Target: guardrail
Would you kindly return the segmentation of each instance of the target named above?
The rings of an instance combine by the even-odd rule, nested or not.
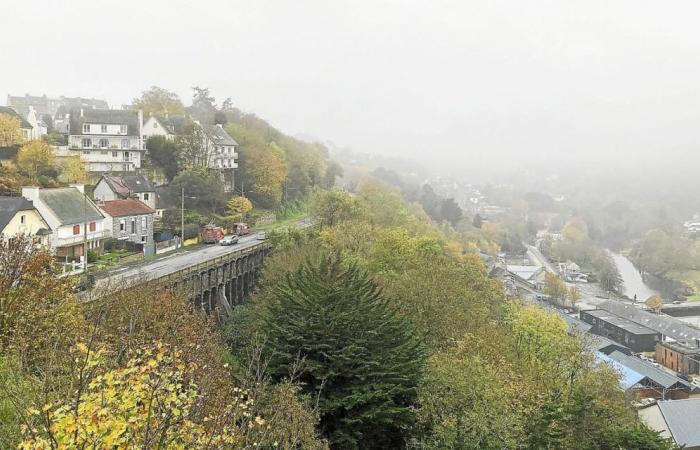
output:
[[[271,247],[271,244],[266,242],[262,242],[245,248],[234,251],[225,255],[219,256],[202,263],[197,264],[163,276],[158,278],[157,280],[170,281],[174,279],[179,280],[187,278],[193,274],[197,274],[212,267],[218,267],[228,262],[230,262],[248,254]]]

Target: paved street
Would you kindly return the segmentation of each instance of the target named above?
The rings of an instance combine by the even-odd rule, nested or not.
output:
[[[257,239],[258,233],[241,237],[239,243],[231,246],[222,246],[218,244],[212,244],[200,247],[189,251],[179,252],[157,259],[149,263],[139,265],[135,267],[123,267],[114,269],[100,275],[95,282],[94,290],[107,289],[116,286],[122,287],[131,284],[137,280],[142,281],[161,277],[189,267],[235,251],[251,247],[261,242]]]

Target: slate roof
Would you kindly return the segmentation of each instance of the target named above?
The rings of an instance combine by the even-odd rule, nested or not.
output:
[[[154,210],[144,203],[134,198],[127,199],[108,201],[100,205],[100,208],[112,217],[118,217],[142,215],[155,213],[155,210]]]
[[[582,313],[590,315],[600,320],[611,324],[629,333],[637,335],[659,335],[658,331],[652,329],[617,315],[605,310],[598,309],[596,310],[588,310]]]
[[[679,385],[690,389],[689,383],[682,379],[669,373],[662,369],[653,365],[648,362],[634,356],[626,355],[618,351],[614,351],[609,356],[610,358],[640,374],[659,385],[667,389],[675,385]]]
[[[215,125],[202,125],[202,128],[207,137],[212,141],[213,145],[222,145],[237,146],[238,144],[221,126]]]
[[[154,192],[155,189],[150,181],[142,175],[103,175],[103,178],[113,191],[114,192],[122,197],[127,198],[135,193]]]
[[[689,327],[677,319],[667,316],[659,315],[649,312],[630,304],[612,300],[608,300],[599,305],[598,308],[608,311],[626,319],[654,330],[677,341],[688,343],[690,345],[697,346],[696,341],[700,341],[700,330]]]
[[[58,114],[58,110],[63,106],[64,110],[75,108],[85,108],[108,109],[108,105],[106,101],[100,99],[76,97],[66,97],[62,96],[58,97],[36,96],[27,95],[23,96],[14,96],[8,95],[8,104],[20,111],[26,115],[29,111],[30,105],[40,114]]]
[[[182,115],[170,115],[166,117],[164,116],[155,116],[156,119],[169,133],[178,135],[184,133],[185,126],[192,120],[187,117]]]
[[[691,399],[664,401],[659,401],[658,406],[675,441],[680,446],[684,446],[688,448],[692,448],[700,446],[700,426],[698,426],[698,419],[700,416],[700,399],[693,398]]]
[[[23,197],[14,197],[0,196],[0,232],[3,230],[16,214],[16,213],[20,211],[33,210],[34,208],[33,203]]]
[[[57,218],[61,225],[70,225],[89,221],[100,220],[104,217],[90,199],[85,200],[84,194],[74,187],[67,188],[39,189],[39,198],[53,213]]]
[[[16,111],[9,107],[4,106],[0,106],[0,114],[7,114],[11,116],[15,117],[20,120],[20,128],[25,129],[31,129],[33,128],[30,123]]]
[[[127,124],[127,135],[132,136],[138,136],[140,133],[138,115],[138,111],[122,110],[92,109],[87,109],[83,108],[83,114],[81,118],[81,112],[79,108],[75,108],[70,110],[70,135],[82,135],[82,126],[84,123],[107,124]]]
[[[625,354],[630,355],[633,353],[630,349],[623,345],[603,336],[597,335],[588,335],[590,339],[591,345],[595,350],[601,353],[608,355],[615,351]]]

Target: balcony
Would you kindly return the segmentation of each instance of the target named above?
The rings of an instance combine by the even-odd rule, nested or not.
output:
[[[84,242],[84,236],[82,232],[81,234],[68,237],[61,238],[57,237],[52,237],[51,242],[52,246],[57,247],[71,246]],[[106,230],[101,230],[103,231],[88,232],[87,239],[89,241],[106,238],[112,235]]]

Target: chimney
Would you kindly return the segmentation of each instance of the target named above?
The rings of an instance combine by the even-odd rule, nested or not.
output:
[[[223,125],[219,123],[220,124],[217,124],[218,127],[222,129],[223,129]]]
[[[83,117],[84,115],[84,111],[82,107],[80,109],[80,117]]]
[[[77,189],[82,193],[84,194],[84,184],[76,183],[70,183],[69,186]]]
[[[27,199],[31,201],[33,201],[38,200],[39,196],[39,187],[35,186],[23,186],[22,189],[22,196]]]

